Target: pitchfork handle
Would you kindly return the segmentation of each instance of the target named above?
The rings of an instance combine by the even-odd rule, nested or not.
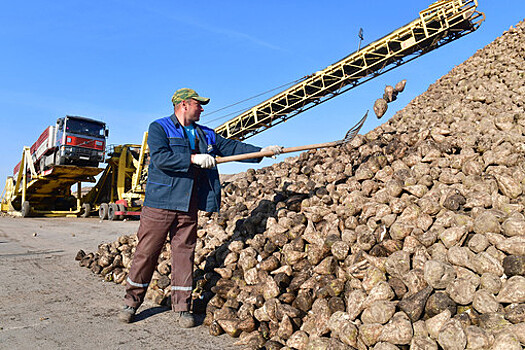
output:
[[[275,155],[270,151],[258,151],[260,152],[255,152],[235,155],[231,156],[219,157],[216,158],[216,163],[219,164],[233,161],[237,161],[256,158],[267,157]],[[322,143],[318,144],[306,145],[293,147],[283,148],[281,153],[288,153],[301,151],[313,149],[331,147],[339,145],[341,141],[334,141],[332,142]]]

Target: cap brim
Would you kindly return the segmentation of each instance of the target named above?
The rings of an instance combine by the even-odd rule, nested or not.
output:
[[[205,105],[209,103],[210,99],[211,98],[207,98],[199,96],[197,97],[193,97],[191,98],[198,101],[203,105]]]

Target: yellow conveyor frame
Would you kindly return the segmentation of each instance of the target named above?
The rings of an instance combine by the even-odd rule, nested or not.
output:
[[[476,11],[478,0],[442,0],[434,3],[419,13],[419,17],[413,21],[320,71],[313,74],[286,90],[268,99],[217,127],[214,131],[226,138],[243,140],[262,132],[344,92],[435,49],[474,31],[478,28],[485,18],[483,13]]]

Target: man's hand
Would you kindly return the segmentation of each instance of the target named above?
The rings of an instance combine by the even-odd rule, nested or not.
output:
[[[208,169],[212,168],[216,166],[216,161],[214,157],[208,154],[192,154],[191,157],[191,163],[192,163],[201,167],[202,168]]]
[[[283,147],[276,145],[270,145],[272,146],[267,146],[261,149],[262,152],[269,151],[274,152],[272,153],[274,154],[267,157],[277,158],[274,156],[281,154]]]

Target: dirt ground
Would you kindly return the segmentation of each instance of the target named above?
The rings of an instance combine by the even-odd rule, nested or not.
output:
[[[89,252],[96,251],[98,243],[114,241],[119,235],[135,233],[139,221],[101,221],[97,218],[24,218],[0,216],[0,349],[171,349],[241,349],[233,345],[234,340],[226,335],[215,337],[209,335],[207,327],[201,325],[192,329],[181,329],[176,326],[171,312],[148,301],[140,308],[136,321],[131,324],[124,324],[118,321],[117,314],[123,303],[124,286],[104,281],[87,269],[80,267],[74,258],[79,248]]]

